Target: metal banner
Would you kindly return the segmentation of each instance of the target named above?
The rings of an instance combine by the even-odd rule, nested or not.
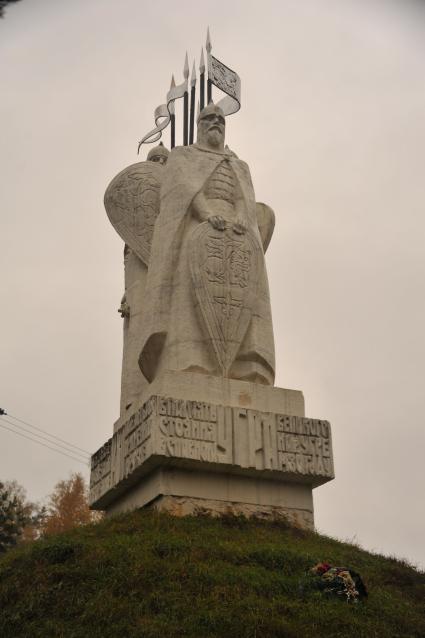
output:
[[[226,94],[217,104],[223,111],[226,116],[235,113],[240,109],[241,103],[241,80],[237,73],[225,65],[219,60],[212,55],[208,53],[208,77],[214,85]]]
[[[157,141],[161,138],[163,130],[167,127],[170,122],[171,116],[174,112],[174,102],[175,100],[183,97],[188,90],[188,82],[186,78],[184,82],[177,86],[173,83],[166,96],[166,104],[159,105],[155,110],[154,116],[156,127],[153,129],[142,138],[138,144],[138,154],[143,143],[148,143],[149,144]]]

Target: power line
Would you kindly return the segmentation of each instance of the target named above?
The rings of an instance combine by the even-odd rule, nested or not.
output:
[[[60,438],[52,434],[47,431],[17,417],[8,413],[7,414],[3,409],[3,413],[12,418],[34,429],[44,433],[51,437],[60,441],[70,447],[80,451],[89,456],[91,456],[91,453]]]
[[[0,427],[1,427],[20,436],[45,447],[49,449],[65,456],[87,466],[89,462],[85,462],[62,451],[45,444],[39,441],[19,432],[0,423]]]
[[[53,440],[52,441],[48,438],[36,433],[30,431],[22,426],[7,419],[3,417],[2,421],[5,421],[14,427],[22,430],[26,433],[52,444],[61,449],[72,454],[83,458],[87,463],[89,459],[89,456],[73,450],[60,444]]]
[[[81,456],[86,459],[91,456],[89,453],[77,451],[81,448],[78,448],[60,438],[45,431],[40,428],[33,427],[38,430],[47,434],[48,438],[36,433],[37,432],[32,432],[17,423],[12,422],[4,418],[1,420],[5,420],[15,427],[19,428],[31,435],[42,439],[48,442],[48,443],[52,443],[58,447],[66,450],[66,451],[76,455]],[[31,425],[9,414],[8,416],[27,425]],[[57,441],[63,442],[62,443],[57,443]],[[73,447],[77,449],[69,449]],[[66,445],[61,445],[63,443]]]

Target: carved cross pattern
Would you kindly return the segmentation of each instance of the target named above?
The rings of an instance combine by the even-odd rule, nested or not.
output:
[[[237,285],[243,288],[247,287],[250,267],[250,251],[242,247],[242,245],[236,244],[230,247],[230,253],[228,258],[229,268],[229,281],[230,285]]]
[[[208,239],[207,245],[208,257],[216,257],[222,259],[223,257],[223,242],[218,238],[211,235]]]
[[[209,338],[224,376],[227,375],[240,347],[249,325],[252,315],[258,287],[260,249],[253,234],[248,230],[242,235],[236,235],[230,223],[224,231],[212,229],[209,222],[203,222],[193,232],[190,244],[191,255],[190,266],[196,295],[202,316],[204,328]]]
[[[225,296],[214,296],[214,302],[220,304],[222,313],[227,317],[232,317],[234,308],[240,308],[242,305],[242,301],[237,299],[233,298],[229,291]]]
[[[207,243],[207,258],[205,266],[205,272],[210,283],[227,283],[231,286],[237,286],[244,288],[248,286],[249,271],[251,264],[251,251],[240,241],[236,241],[227,237],[221,238],[210,236]]]

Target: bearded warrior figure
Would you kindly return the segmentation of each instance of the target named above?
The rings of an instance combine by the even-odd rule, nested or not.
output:
[[[137,261],[136,268],[126,259],[126,293],[121,307],[124,321],[129,321],[123,358],[129,360],[131,383],[123,377],[124,410],[144,388],[165,370],[199,373],[273,385],[275,372],[274,347],[269,292],[264,256],[274,228],[274,213],[267,205],[256,203],[249,168],[225,144],[225,116],[219,107],[211,103],[202,110],[198,118],[197,143],[175,148],[166,156],[166,163],[142,162],[126,169],[113,180],[106,193],[105,203],[110,219]],[[132,288],[137,289],[137,301],[129,299]],[[166,152],[164,148],[161,153],[165,160]]]

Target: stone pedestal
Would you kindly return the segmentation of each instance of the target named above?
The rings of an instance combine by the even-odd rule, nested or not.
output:
[[[93,455],[90,488],[90,501],[92,509],[104,509],[108,515],[147,506],[181,515],[203,512],[217,515],[230,512],[263,517],[285,516],[302,526],[310,528],[314,527],[312,489],[334,478],[330,424],[325,420],[305,418],[302,392],[193,373],[165,372],[147,388],[129,415],[120,419],[115,425],[113,437]]]

